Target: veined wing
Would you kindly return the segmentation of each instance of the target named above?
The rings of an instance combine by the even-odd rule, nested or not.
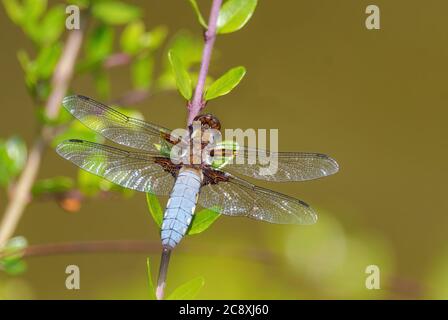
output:
[[[258,220],[282,224],[314,224],[317,220],[317,216],[313,210],[309,205],[302,201],[277,192],[256,186],[242,179],[236,177],[224,172],[211,169],[205,169],[204,174],[205,178],[209,183],[201,188],[201,192],[198,200],[201,205],[208,208],[217,207],[221,213],[231,216],[244,216]]]
[[[262,180],[281,182],[296,181],[303,181],[315,179],[327,176],[336,173],[339,167],[336,161],[330,157],[326,155],[318,153],[290,152],[271,152],[264,150],[247,148],[243,147],[235,151],[223,150],[218,150],[214,152],[219,158],[220,154],[224,157],[232,152],[235,156],[230,162],[223,166],[222,170],[247,176]]]
[[[159,151],[158,147],[168,143],[174,143],[178,139],[170,135],[170,130],[144,121],[127,116],[105,105],[87,97],[79,95],[74,95],[63,98],[63,106],[75,117],[88,127],[104,136],[106,138],[122,145],[138,149],[154,152]]]
[[[161,157],[154,154],[142,152],[131,152],[108,146],[81,140],[72,139],[63,142],[58,145],[56,149],[57,153],[81,168],[89,172],[102,177],[110,181],[123,187],[140,191],[153,193],[159,195],[168,195],[173,185],[174,180],[173,176],[177,175],[178,168],[167,158]]]

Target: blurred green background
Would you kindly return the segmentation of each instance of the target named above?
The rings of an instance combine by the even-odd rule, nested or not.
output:
[[[320,219],[314,226],[280,226],[239,218],[222,217],[206,232],[185,239],[173,256],[169,271],[167,292],[196,276],[205,276],[205,285],[197,297],[205,299],[337,299],[348,298],[373,299],[448,298],[448,229],[447,164],[448,158],[446,120],[447,116],[448,32],[446,25],[447,2],[442,0],[425,1],[417,0],[373,1],[381,9],[381,30],[368,31],[365,27],[365,9],[372,1],[336,1],[326,0],[272,1],[261,0],[250,23],[240,32],[218,37],[210,73],[216,77],[232,66],[245,65],[248,74],[232,93],[209,103],[206,110],[215,114],[226,128],[279,128],[280,151],[315,151],[329,154],[339,162],[341,169],[337,175],[316,181],[278,184],[258,182],[258,184],[304,200],[317,209]],[[0,275],[0,298],[73,299],[148,299],[145,259],[149,255],[153,271],[157,271],[160,253],[156,250],[147,254],[118,253],[45,256],[27,258],[28,270],[20,276]],[[144,193],[133,197],[86,201],[79,212],[68,213],[52,202],[34,202],[27,208],[15,234],[26,236],[30,244],[54,243],[74,241],[136,239],[159,242],[159,233],[147,210]],[[36,133],[33,104],[24,84],[23,73],[16,56],[19,49],[33,50],[30,43],[19,29],[11,23],[2,7],[0,11],[0,105],[0,138],[20,134],[30,146]],[[151,28],[164,24],[171,35],[183,28],[200,37],[201,30],[187,1],[151,1],[131,1],[143,10],[145,24]],[[155,94],[136,106],[146,119],[169,128],[184,127],[186,117],[185,101],[174,91]],[[48,149],[38,178],[77,174],[76,168]],[[112,70],[112,99],[130,87],[129,72],[122,67]],[[65,267],[72,263],[81,268],[81,290],[70,291],[65,288]],[[381,290],[367,290],[365,286],[367,265],[379,265],[381,272]],[[78,93],[96,98],[91,77],[77,77],[72,88]],[[3,189],[0,195],[0,213],[4,210],[7,197]],[[209,1],[199,1],[203,14],[208,17]]]

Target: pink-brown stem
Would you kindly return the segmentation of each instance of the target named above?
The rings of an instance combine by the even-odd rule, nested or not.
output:
[[[223,0],[214,0],[212,4],[208,25],[208,27],[205,33],[205,41],[202,56],[201,64],[197,84],[194,92],[193,99],[189,102],[188,107],[189,111],[188,118],[188,125],[192,124],[193,120],[199,113],[204,106],[204,89],[209,67],[216,36],[218,16],[219,16],[219,11]]]
[[[199,113],[205,104],[203,97],[205,84],[216,36],[218,17],[222,2],[222,0],[213,0],[211,8],[207,30],[205,31],[204,40],[205,41],[202,56],[198,80],[194,93],[193,98],[188,104],[188,118],[187,122],[190,126],[194,119]],[[158,300],[162,300],[165,294],[166,280],[171,250],[163,249],[161,257],[156,295]]]

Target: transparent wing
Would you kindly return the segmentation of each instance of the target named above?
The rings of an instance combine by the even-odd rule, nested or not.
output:
[[[317,216],[313,210],[309,205],[302,201],[277,192],[256,186],[244,180],[238,178],[227,173],[221,172],[222,176],[222,181],[208,184],[202,187],[198,201],[203,207],[210,208],[217,207],[221,213],[231,216],[244,216],[258,220],[282,224],[314,224],[317,220]],[[208,174],[205,170],[204,174]]]
[[[336,173],[339,167],[336,161],[327,155],[316,153],[292,152],[271,152],[264,150],[245,148],[243,147],[234,153],[234,158],[227,164],[223,166],[222,170],[251,177],[262,180],[281,182],[294,181],[303,181],[315,179],[327,176]],[[217,154],[228,155],[228,150],[217,151]]]
[[[104,136],[106,138],[124,146],[155,152],[159,150],[157,146],[163,145],[169,142],[173,142],[177,140],[175,137],[171,137],[170,130],[141,120],[129,117],[105,105],[87,97],[79,95],[74,95],[63,98],[63,106],[75,117],[88,127]]]
[[[140,191],[153,193],[159,195],[168,195],[174,183],[175,167],[170,167],[171,162],[168,158],[158,157],[151,153],[129,152],[112,147],[81,140],[73,140],[65,141],[58,145],[56,149],[57,153],[81,168],[89,172],[102,177],[110,181],[123,187]]]

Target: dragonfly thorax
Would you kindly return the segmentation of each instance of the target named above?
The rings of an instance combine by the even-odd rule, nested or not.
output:
[[[205,165],[211,165],[213,161],[212,152],[216,142],[221,140],[220,123],[217,118],[210,114],[204,114],[196,117],[191,126],[189,126],[187,134],[181,139],[179,143],[174,146],[171,153],[172,160],[185,165],[191,165],[199,167]]]

